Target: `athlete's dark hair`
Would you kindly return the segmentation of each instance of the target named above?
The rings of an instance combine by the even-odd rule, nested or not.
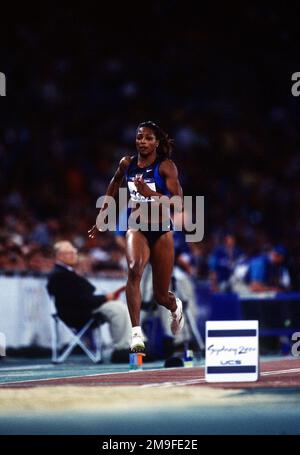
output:
[[[173,139],[169,138],[168,134],[158,126],[158,125],[151,121],[147,121],[140,123],[137,128],[137,130],[142,127],[145,127],[151,129],[154,133],[156,138],[159,142],[159,147],[158,145],[157,152],[158,156],[164,159],[172,157],[171,156],[174,142]]]

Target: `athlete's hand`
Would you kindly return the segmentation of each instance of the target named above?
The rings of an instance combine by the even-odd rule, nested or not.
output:
[[[88,231],[88,237],[91,238],[95,238],[96,234],[97,234],[98,230],[96,225],[95,225],[90,229]]]
[[[144,181],[142,176],[136,176],[134,179],[134,183],[137,189],[138,193],[145,197],[151,197],[153,193],[151,189]]]

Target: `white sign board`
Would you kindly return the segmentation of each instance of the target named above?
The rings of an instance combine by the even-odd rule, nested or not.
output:
[[[258,321],[250,321],[245,320],[241,321],[206,321],[206,339],[205,378],[207,382],[246,382],[258,380],[258,361],[259,357],[258,336]]]

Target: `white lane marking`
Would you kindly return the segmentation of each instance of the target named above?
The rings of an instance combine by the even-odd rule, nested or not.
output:
[[[53,381],[63,379],[83,378],[90,377],[96,377],[101,376],[126,374],[137,373],[149,372],[164,371],[166,371],[161,368],[157,369],[137,370],[124,371],[120,372],[101,373],[98,373],[82,375],[64,376],[47,378],[31,379],[18,381],[8,382],[0,382],[0,388],[2,385],[6,385],[25,384],[34,382]],[[172,368],[172,370],[176,370],[178,369],[182,370],[182,367],[178,368]],[[1,374],[1,369],[0,372]]]
[[[284,374],[295,373],[300,373],[300,368],[293,368],[295,369],[278,370],[273,370],[259,373],[263,376],[274,375]]]
[[[15,372],[13,371],[31,370],[35,370],[42,369],[51,368],[51,365],[34,365],[32,366],[25,366],[7,367],[3,367],[5,368],[0,367],[0,374],[2,371]]]

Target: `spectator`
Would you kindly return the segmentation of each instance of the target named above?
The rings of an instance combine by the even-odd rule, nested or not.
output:
[[[279,292],[285,290],[289,290],[291,281],[288,269],[285,267],[284,262],[286,255],[286,251],[284,247],[280,246],[277,246],[272,248],[268,254],[263,254],[254,258],[250,261],[248,270],[245,278],[249,285],[251,292],[261,292],[272,291]]]
[[[128,311],[125,303],[118,299],[120,292],[124,290],[124,286],[114,292],[103,295],[94,295],[95,287],[82,277],[75,272],[74,267],[78,260],[77,249],[68,241],[59,241],[54,246],[56,257],[55,267],[48,280],[47,289],[50,295],[54,297],[57,310],[59,315],[68,325],[76,328],[82,326],[85,321],[92,315],[97,315],[109,323],[114,349],[111,360],[114,362],[128,362],[128,352],[131,333],[131,328]]]
[[[209,265],[210,275],[209,275],[211,286],[213,292],[225,292],[230,291],[230,278],[233,272],[235,266],[237,262],[241,259],[242,255],[241,251],[236,245],[236,239],[234,235],[230,234],[226,234],[224,237],[223,244],[215,249],[212,253],[209,258]]]

